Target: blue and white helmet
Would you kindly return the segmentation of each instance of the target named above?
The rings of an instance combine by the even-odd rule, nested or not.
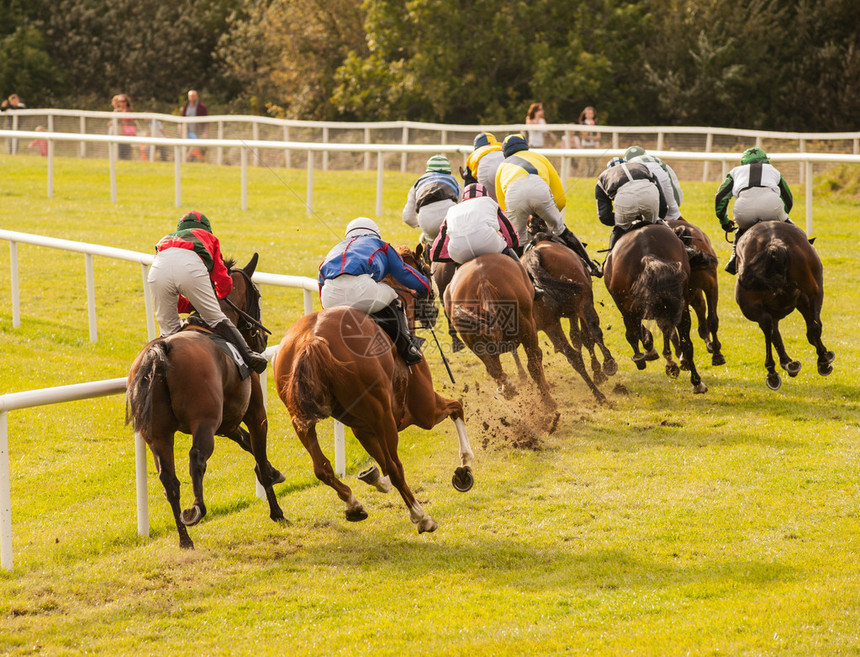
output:
[[[381,232],[376,222],[369,218],[365,217],[357,217],[348,223],[345,233],[345,238],[352,238],[368,234],[372,234],[381,239]]]

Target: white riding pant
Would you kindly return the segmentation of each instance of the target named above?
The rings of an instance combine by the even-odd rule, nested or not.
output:
[[[475,176],[478,182],[486,187],[492,199],[497,200],[495,185],[496,185],[496,175],[498,168],[504,159],[504,156],[501,151],[491,151],[483,156],[479,161],[476,174]]]
[[[652,223],[658,219],[660,202],[658,187],[652,181],[644,179],[635,179],[623,184],[618,190],[614,202],[615,225],[628,225],[640,217]]]
[[[758,221],[777,220],[784,221],[788,219],[781,197],[771,189],[766,187],[754,187],[741,191],[734,203],[733,212],[734,219],[740,230],[746,230]]]
[[[422,239],[427,245],[431,245],[439,233],[441,225],[444,220],[449,209],[457,204],[454,200],[447,199],[426,204],[418,210],[418,224],[422,231]]]
[[[180,294],[188,299],[206,323],[212,327],[228,319],[221,309],[206,267],[201,258],[192,250],[175,247],[166,249],[157,253],[149,271],[147,280],[153,294],[156,316],[162,335],[167,336],[180,330],[180,319],[177,307],[177,301]]]
[[[504,194],[507,216],[516,229],[520,237],[520,246],[528,242],[528,221],[529,215],[534,214],[542,218],[553,235],[558,235],[562,233],[565,227],[561,213],[556,205],[549,186],[539,175],[528,175],[516,179],[510,184]]]
[[[324,309],[343,306],[352,307],[370,314],[377,312],[389,305],[397,298],[397,293],[387,284],[375,281],[368,273],[356,276],[343,274],[335,278],[326,280],[321,291],[321,302]]]
[[[455,262],[462,264],[480,255],[491,253],[501,253],[507,245],[505,241],[497,231],[487,224],[476,224],[473,229],[467,233],[449,236],[448,253]]]

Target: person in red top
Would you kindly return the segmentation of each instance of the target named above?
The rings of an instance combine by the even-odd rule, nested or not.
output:
[[[154,297],[156,317],[164,337],[181,330],[180,314],[196,309],[200,316],[212,330],[237,348],[250,368],[259,373],[264,372],[268,364],[265,357],[251,350],[238,330],[221,310],[218,299],[226,298],[232,290],[233,282],[223,261],[219,241],[213,233],[208,218],[198,211],[187,212],[180,220],[176,231],[165,236],[155,245],[156,255],[149,272],[147,280],[151,287]]]

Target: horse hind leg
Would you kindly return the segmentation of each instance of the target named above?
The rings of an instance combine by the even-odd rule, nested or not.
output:
[[[568,343],[561,326],[560,320],[556,320],[551,326],[544,327],[544,331],[550,339],[556,351],[563,353],[572,367],[580,376],[589,388],[596,399],[602,403],[606,403],[606,398],[597,387],[589,375],[582,357],[581,351],[575,349]]]
[[[337,478],[329,460],[323,453],[319,445],[315,422],[306,427],[301,424],[294,418],[292,421],[294,428],[302,443],[311,456],[315,476],[323,483],[334,489],[338,496],[345,503],[345,516],[348,521],[354,522],[361,521],[367,518],[367,514],[362,505],[353,494],[351,488]]]
[[[680,322],[677,330],[682,352],[689,363],[690,375],[690,379],[694,394],[702,394],[708,391],[707,386],[703,383],[695,365],[694,358],[694,350],[692,340],[690,336],[691,320],[689,309],[685,307],[682,313]]]
[[[207,512],[203,496],[203,479],[206,469],[208,460],[214,451],[214,436],[215,428],[209,423],[202,423],[192,430],[192,446],[189,452],[189,474],[191,478],[194,501],[191,507],[182,511],[180,518],[186,526],[193,526],[200,522]]]
[[[726,360],[721,350],[721,343],[718,338],[719,318],[717,312],[718,290],[716,281],[714,281],[711,289],[706,291],[707,312],[706,314],[707,332],[710,336],[710,341],[706,341],[706,346],[708,350],[712,355],[712,365],[717,366],[725,364]]]
[[[798,302],[798,309],[804,318],[807,327],[806,336],[810,344],[816,349],[817,357],[817,366],[819,374],[823,376],[829,375],[832,371],[832,363],[835,359],[835,355],[833,351],[828,351],[823,344],[821,337],[823,329],[820,319],[820,309],[814,304],[809,301],[807,297],[802,297]]]
[[[775,362],[772,351],[772,345],[774,329],[774,321],[770,315],[765,315],[758,319],[758,323],[764,335],[766,356],[765,361],[765,367],[767,372],[766,383],[768,388],[775,391],[781,387],[782,383],[781,379],[775,368]]]
[[[780,360],[780,366],[788,373],[790,377],[796,377],[799,373],[802,366],[801,362],[793,359],[788,355],[784,345],[783,339],[779,330],[778,324],[775,320],[773,330],[773,342]]]
[[[250,403],[243,419],[249,429],[249,441],[255,462],[255,472],[260,485],[264,488],[270,512],[270,518],[277,522],[286,522],[283,512],[277,500],[273,487],[277,480],[285,480],[282,474],[273,468],[267,457],[268,420],[265,403],[259,383],[259,378],[255,378],[252,388]]]
[[[253,455],[253,451],[250,439],[250,434],[247,430],[240,426],[232,434],[228,434],[227,437],[235,442],[245,451]],[[286,477],[268,461],[267,462],[272,478],[272,484],[286,483]],[[258,477],[259,480],[259,472]]]
[[[181,520],[180,497],[180,483],[175,473],[175,465],[172,435],[170,440],[161,440],[151,439],[148,443],[154,459],[156,469],[165,492],[165,496],[172,510],[181,548],[186,549],[194,549],[194,544],[188,533],[186,526]]]

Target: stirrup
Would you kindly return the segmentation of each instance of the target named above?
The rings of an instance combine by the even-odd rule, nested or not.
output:
[[[737,274],[737,263],[736,258],[730,258],[723,270],[730,274],[735,275]]]

